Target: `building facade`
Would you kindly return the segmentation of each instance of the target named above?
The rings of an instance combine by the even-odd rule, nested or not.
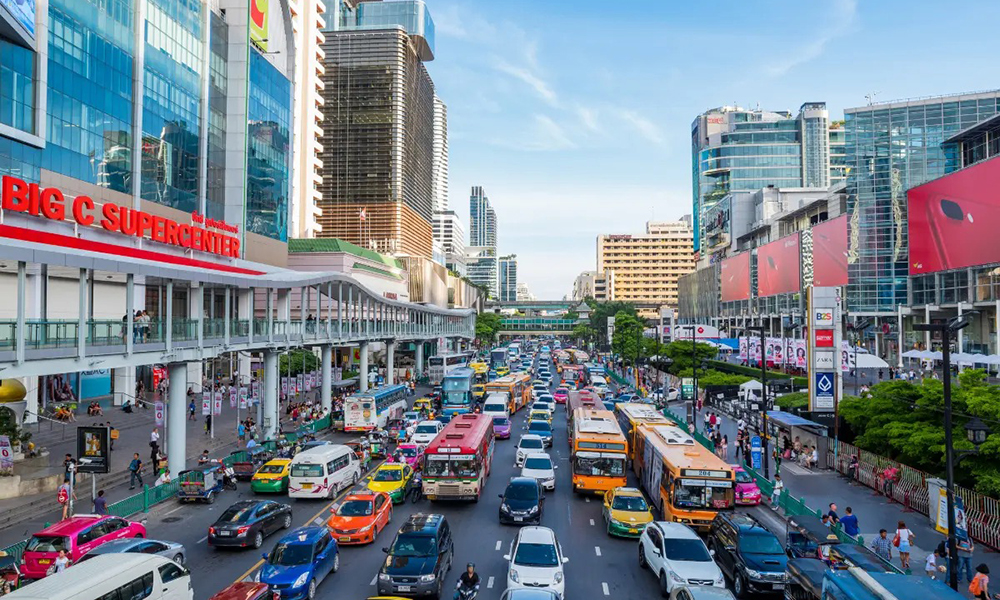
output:
[[[512,302],[517,300],[518,279],[517,270],[517,259],[516,255],[507,255],[499,258],[499,279],[498,283],[499,289],[499,300],[502,302]]]
[[[517,285],[516,297],[516,301],[521,302],[533,301],[537,299],[534,294],[530,291],[529,287],[526,282],[518,282]]]
[[[486,290],[488,299],[495,299],[499,297],[499,265],[495,247],[485,246],[467,246],[466,251],[467,276],[470,281]]]
[[[467,275],[465,232],[460,218],[454,211],[446,210],[435,213],[434,232],[434,238],[441,243],[445,259],[445,266],[461,276]]]
[[[496,214],[482,186],[473,186],[470,195],[470,246],[483,246],[496,248],[498,235]]]
[[[320,155],[322,150],[323,88],[322,76],[325,71],[322,46],[325,39],[323,32],[327,25],[325,17],[326,7],[323,0],[289,0],[293,33],[297,54],[294,83],[293,142],[293,170],[294,176],[292,189],[291,236],[298,238],[315,238],[321,229],[317,217],[322,213],[319,207],[322,166]]]
[[[432,209],[435,213],[448,210],[449,206],[448,138],[447,115],[447,108],[442,99],[435,95],[434,100],[433,140]]]

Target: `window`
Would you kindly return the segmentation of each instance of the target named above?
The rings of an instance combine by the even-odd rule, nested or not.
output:
[[[350,465],[350,455],[344,455],[335,459],[328,464],[327,468],[330,474],[334,474]]]
[[[168,548],[166,545],[159,542],[151,541],[147,541],[137,547],[135,551],[140,553],[151,554],[156,554],[164,551]]]
[[[172,562],[170,563],[159,567],[159,573],[164,584],[171,582],[184,576],[187,574],[185,570],[178,565]]]
[[[99,600],[141,600],[152,595],[153,587],[153,573],[149,572],[144,575],[125,584],[117,589],[102,596]],[[171,566],[180,569],[175,564]]]

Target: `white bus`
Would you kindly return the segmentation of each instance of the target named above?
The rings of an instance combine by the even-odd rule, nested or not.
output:
[[[389,385],[354,394],[344,400],[344,431],[371,431],[377,428],[384,428],[390,420],[401,418],[403,413],[407,411],[407,387],[403,385]]]
[[[340,491],[356,484],[361,479],[361,466],[353,450],[347,446],[336,444],[327,444],[310,448],[299,453],[293,458],[290,467],[290,475],[288,492],[290,498],[332,498]]]
[[[194,596],[188,569],[165,557],[140,553],[113,553],[99,555],[7,594],[5,598],[27,600],[89,600],[109,598],[122,599],[141,598],[151,600],[193,600]]]
[[[452,353],[437,355],[428,359],[428,375],[431,385],[441,385],[445,375],[449,374],[455,369],[463,367],[468,367],[474,353],[470,352],[463,352],[461,353]]]

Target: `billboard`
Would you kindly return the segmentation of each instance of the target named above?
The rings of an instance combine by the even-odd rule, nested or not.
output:
[[[750,252],[745,252],[724,260],[720,265],[721,273],[720,289],[722,302],[727,302],[743,300],[750,300]]]
[[[18,23],[24,28],[33,41],[36,35],[35,27],[36,9],[36,0],[0,0],[0,3],[14,19]]]
[[[77,430],[77,456],[79,464],[76,470],[81,473],[99,473],[106,474],[110,472],[110,427],[89,427],[79,426]]]
[[[757,288],[759,297],[765,297],[785,293],[798,292],[800,288],[800,271],[799,234],[796,233],[759,247],[757,253]]]
[[[250,0],[249,5],[250,14],[249,31],[250,39],[262,52],[267,52],[268,30],[268,18],[269,0]]]
[[[995,191],[1000,188],[1000,158],[994,158],[911,189],[907,193],[908,207],[909,259],[909,274],[914,275],[1000,262],[1000,199]]]
[[[848,236],[847,232],[848,222],[848,215],[843,216],[818,224],[812,228],[813,248],[813,284],[817,286],[833,287],[848,285]]]

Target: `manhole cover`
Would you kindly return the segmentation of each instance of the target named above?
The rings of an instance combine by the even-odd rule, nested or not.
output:
[[[180,517],[167,517],[163,519],[164,524],[165,523],[171,523],[180,521],[183,519]]]

